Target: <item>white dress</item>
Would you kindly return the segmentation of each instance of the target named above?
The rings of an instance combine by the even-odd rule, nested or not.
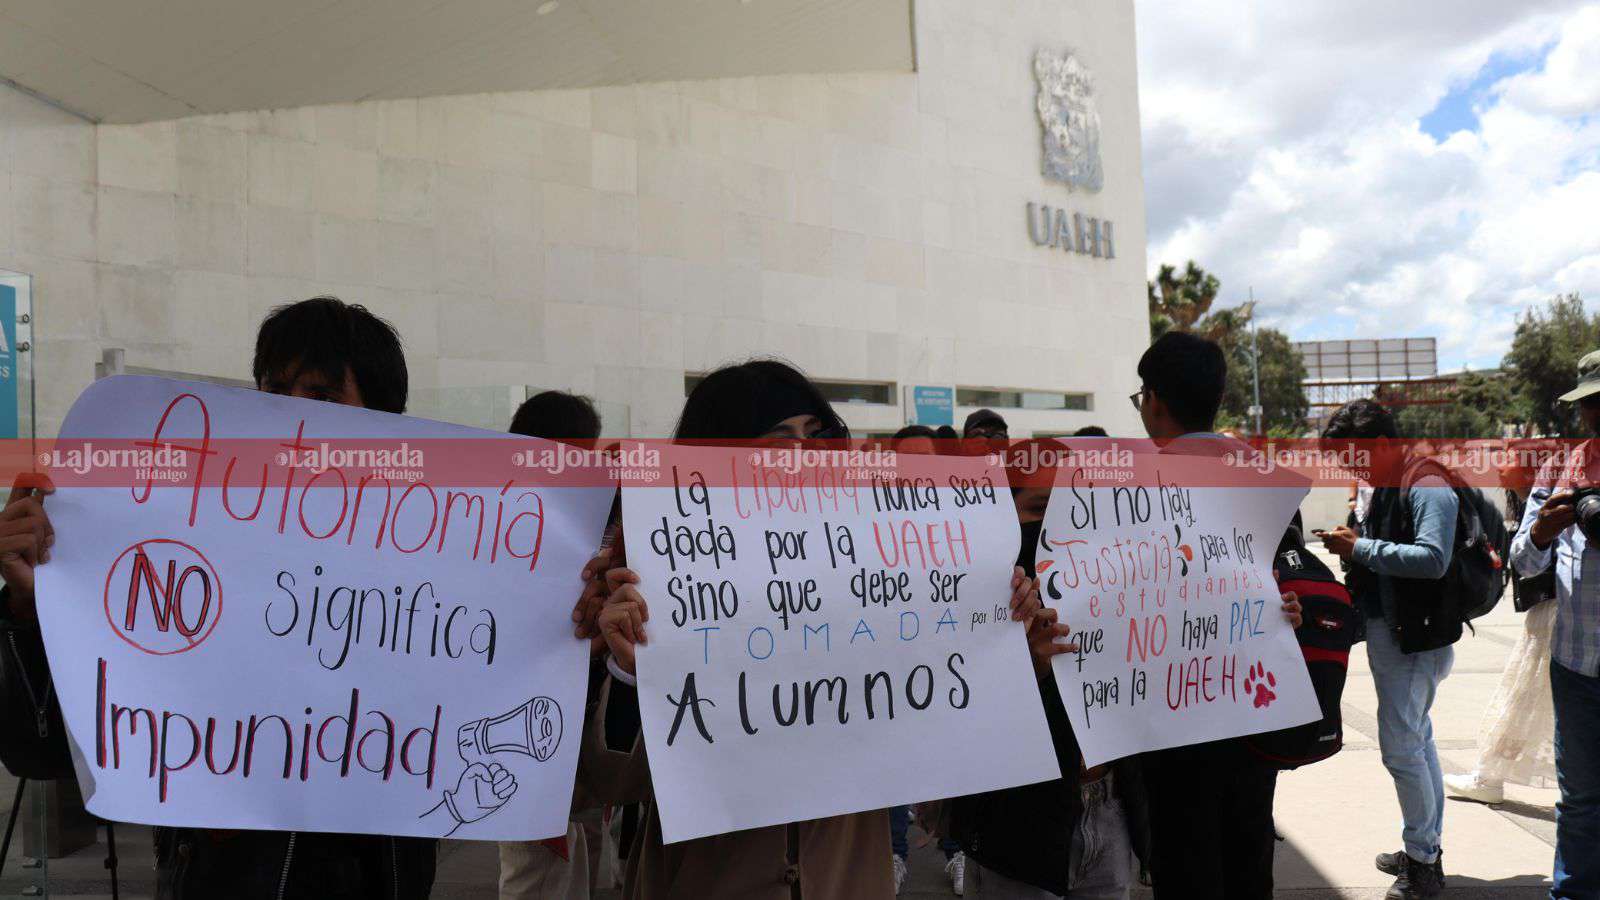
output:
[[[1551,638],[1557,603],[1553,599],[1540,603],[1524,614],[1524,628],[1509,657],[1498,686],[1481,720],[1479,743],[1479,754],[1474,774],[1481,783],[1491,784],[1509,782],[1541,788],[1555,787],[1555,773],[1553,740],[1554,718],[1550,682]]]

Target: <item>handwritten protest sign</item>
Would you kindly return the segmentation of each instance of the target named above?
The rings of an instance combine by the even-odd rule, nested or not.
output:
[[[1317,719],[1321,713],[1298,645],[1283,613],[1272,573],[1273,556],[1291,516],[1307,492],[1305,479],[1288,471],[1265,475],[1241,468],[1217,454],[1136,452],[1111,446],[1068,457],[1057,473],[1040,538],[1037,567],[1045,602],[1057,608],[1076,633],[1079,651],[1055,659],[1054,673],[1086,762],[1091,765],[1145,751],[1285,728]]]
[[[669,842],[753,827],[860,811],[1041,781],[1059,776],[1021,624],[1009,620],[1010,579],[1021,535],[1003,471],[983,459],[864,452],[671,446],[664,449],[655,486],[623,487],[627,561],[639,572],[651,615],[637,665],[642,724],[665,838]]]
[[[45,503],[58,535],[51,560],[37,572],[39,614],[88,809],[108,819],[156,824],[504,839],[540,839],[566,832],[586,689],[586,644],[572,638],[570,615],[581,565],[594,550],[613,491],[600,478],[549,478],[558,445],[331,404],[155,378],[120,377],[97,382],[79,398],[47,459],[59,491]],[[470,462],[444,473],[429,455]]]

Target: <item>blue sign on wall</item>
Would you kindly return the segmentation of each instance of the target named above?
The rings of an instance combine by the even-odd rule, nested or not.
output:
[[[912,423],[932,427],[947,425],[953,425],[954,405],[954,389],[947,386],[928,386],[918,385],[911,388]]]
[[[16,341],[17,313],[17,301],[15,288],[0,284],[0,439],[14,439],[18,437],[18,385]]]

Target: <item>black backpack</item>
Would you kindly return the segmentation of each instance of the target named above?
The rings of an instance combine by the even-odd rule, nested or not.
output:
[[[1456,527],[1451,561],[1444,577],[1443,595],[1464,625],[1494,609],[1504,594],[1512,532],[1507,526],[1502,510],[1480,489],[1468,486],[1453,472],[1435,460],[1425,459],[1410,464],[1402,478],[1402,486],[1410,486],[1427,474],[1438,474],[1445,479],[1457,497]],[[1410,522],[1409,493],[1403,489],[1400,494],[1401,514]]]
[[[1350,648],[1363,637],[1363,620],[1354,607],[1349,592],[1331,570],[1305,546],[1299,527],[1291,527],[1284,535],[1274,560],[1280,592],[1295,592],[1303,609],[1303,621],[1296,634],[1323,717],[1302,725],[1245,737],[1244,744],[1255,756],[1280,769],[1292,769],[1331,757],[1342,748],[1341,696],[1346,679]]]

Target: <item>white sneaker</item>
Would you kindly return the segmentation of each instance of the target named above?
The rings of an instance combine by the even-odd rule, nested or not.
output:
[[[964,892],[965,858],[963,853],[957,852],[946,862],[945,873],[950,880],[953,893],[957,896],[963,896]]]
[[[897,896],[901,893],[904,882],[907,876],[907,868],[905,860],[897,854],[892,853],[892,872],[895,896]]]
[[[1488,804],[1498,804],[1504,801],[1503,783],[1486,782],[1473,772],[1459,775],[1446,775],[1443,780],[1448,794],[1463,799]]]

